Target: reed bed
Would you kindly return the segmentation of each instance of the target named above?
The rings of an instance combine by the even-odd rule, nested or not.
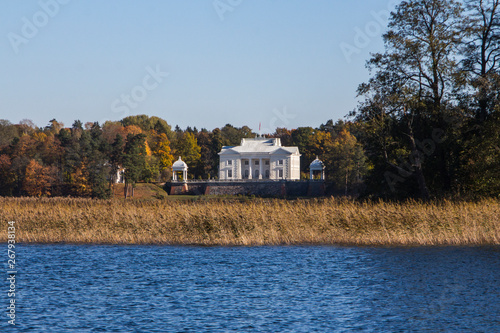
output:
[[[211,200],[191,202],[160,200],[149,201],[101,200],[66,198],[0,198],[0,220],[4,227],[0,237],[0,242],[7,242],[7,221],[16,221],[16,242],[31,243],[152,244],[245,246],[314,244],[335,245],[392,246],[455,245],[500,245],[500,200],[490,199],[474,202],[449,201],[423,202],[409,201],[402,203],[376,202],[362,202],[332,198],[295,200],[259,199],[242,202],[235,200]]]

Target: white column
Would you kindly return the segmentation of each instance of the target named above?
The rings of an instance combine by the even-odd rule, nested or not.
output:
[[[242,170],[242,160],[240,159],[236,159],[235,163],[236,163],[237,178],[240,179],[244,178],[243,177]]]
[[[293,163],[290,163],[290,159],[287,158],[283,160],[283,178],[287,179],[286,176],[286,175],[290,176],[290,170],[291,172],[290,165]]]
[[[262,167],[263,161],[261,157],[259,160],[259,179],[260,179],[264,178],[262,176]]]
[[[252,179],[252,160],[253,159],[249,158],[249,179]]]
[[[312,181],[313,177],[313,170],[310,170],[310,178]]]
[[[187,178],[187,171],[185,168],[183,171],[183,181],[186,182]]]

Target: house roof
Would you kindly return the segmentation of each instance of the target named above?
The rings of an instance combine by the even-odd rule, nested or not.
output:
[[[255,154],[259,153],[270,154],[280,153],[291,154],[299,154],[298,147],[285,147],[281,146],[281,142],[279,138],[243,138],[240,146],[224,146],[219,154]]]

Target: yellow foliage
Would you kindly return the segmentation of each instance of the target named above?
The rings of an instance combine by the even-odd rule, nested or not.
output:
[[[142,129],[139,127],[135,125],[131,125],[124,127],[125,138],[128,134],[130,134],[135,135],[143,133]]]
[[[158,134],[154,131],[152,139],[152,154],[158,158],[160,163],[160,171],[171,167],[173,162],[173,156],[171,152],[170,144],[169,140],[165,133]]]
[[[37,143],[42,143],[46,141],[47,137],[47,135],[45,133],[41,132],[35,132],[32,136],[33,140]]]
[[[56,167],[45,167],[41,165],[35,160],[31,160],[26,168],[25,177],[23,184],[23,190],[28,196],[32,196],[39,197],[43,195],[51,195],[51,188],[52,184],[55,180]]]
[[[147,141],[145,143],[146,155],[148,156],[152,156],[152,152],[150,147]]]

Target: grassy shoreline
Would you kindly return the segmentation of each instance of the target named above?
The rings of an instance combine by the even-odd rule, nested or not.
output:
[[[16,221],[16,242],[31,243],[124,244],[213,245],[233,246],[286,245],[312,244],[327,245],[394,246],[451,245],[500,245],[500,200],[489,199],[475,202],[454,202],[448,201],[424,203],[411,201],[403,203],[365,203],[333,198],[296,200],[256,199],[243,202],[236,199],[187,201],[151,200],[101,200],[66,198],[0,198],[0,217],[4,231],[0,235],[0,242],[7,242],[7,221]]]

